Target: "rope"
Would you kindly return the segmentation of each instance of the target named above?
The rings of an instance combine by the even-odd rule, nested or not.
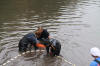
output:
[[[13,61],[19,57],[26,54],[27,53],[34,52],[36,51],[26,51],[28,52],[23,52],[23,53],[18,55],[13,58],[12,58],[6,62],[1,65],[4,66]],[[67,63],[73,66],[77,66],[76,65],[68,61],[63,57],[59,56],[56,56],[61,59],[62,59]],[[38,53],[40,50],[37,50]],[[42,50],[40,51],[44,51],[46,50]]]
[[[58,58],[62,59],[67,63],[73,66],[77,66],[76,65],[68,61],[63,57],[59,56],[57,56]]]

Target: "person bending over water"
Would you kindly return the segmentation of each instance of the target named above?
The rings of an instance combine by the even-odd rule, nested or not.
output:
[[[61,43],[57,40],[52,38],[50,38],[49,33],[47,30],[42,28],[43,27],[38,27],[37,31],[36,32],[38,40],[42,42],[41,43],[45,45],[46,47],[47,55],[49,55],[49,54],[53,56],[59,56],[60,54],[61,47]]]
[[[21,51],[21,52],[26,52],[27,51],[27,49],[31,49],[32,46],[34,46],[35,51],[37,49],[39,48],[36,45],[38,43],[38,40],[40,41],[40,40],[42,40],[42,39],[48,39],[49,33],[47,31],[47,30],[42,28],[42,27],[40,27],[35,31],[35,33],[32,32],[32,33],[29,33],[24,36],[24,37],[22,37],[22,39],[19,41],[18,47],[19,47],[19,51]],[[30,46],[29,48],[28,46]],[[39,39],[37,40],[37,39]]]
[[[22,38],[19,42],[18,48],[19,46],[19,51],[24,52],[26,52],[28,48],[29,48],[30,50],[33,45],[35,50],[39,47],[36,46],[37,42],[37,38],[34,33],[29,33],[27,34],[23,37]],[[28,47],[29,45],[30,47],[30,48]]]

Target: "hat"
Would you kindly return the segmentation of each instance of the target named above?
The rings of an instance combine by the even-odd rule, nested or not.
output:
[[[90,53],[91,55],[100,57],[100,49],[96,47],[94,47],[90,49]]]

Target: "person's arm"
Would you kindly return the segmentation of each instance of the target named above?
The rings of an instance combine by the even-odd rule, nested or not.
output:
[[[37,44],[37,40],[36,37],[32,37],[32,39],[31,37],[32,43],[31,43],[33,47],[34,45],[34,49],[37,50],[39,48],[35,45]]]

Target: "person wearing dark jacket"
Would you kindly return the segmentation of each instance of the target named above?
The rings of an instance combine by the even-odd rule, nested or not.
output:
[[[49,38],[49,40],[47,39],[44,40],[44,44],[46,47],[47,55],[54,56],[59,56],[60,55],[61,47],[61,43],[57,40],[53,38]]]
[[[50,37],[49,43],[47,47],[47,54],[50,54],[52,56],[59,56],[60,54],[61,48],[61,44],[58,40],[51,38]]]
[[[49,54],[49,47],[50,49],[49,44],[50,44],[49,31],[48,33],[47,29],[43,29],[42,27],[38,27],[37,31],[35,33],[37,37],[37,38],[40,42],[41,43],[45,45],[46,46],[47,54]]]
[[[34,32],[36,33],[29,33],[24,36],[19,42],[18,48],[19,46],[19,51],[26,52],[28,50],[26,49],[31,49],[31,48],[33,45],[35,50],[39,48],[36,46],[37,42],[37,40],[40,41],[45,41],[43,40],[48,39],[49,35],[49,32],[45,29],[41,28],[43,27],[38,27],[38,29]],[[45,42],[44,43],[45,45]],[[28,47],[29,46],[31,47]]]
[[[37,31],[35,33],[37,37],[37,38],[40,42],[46,46],[47,55],[50,54],[53,56],[59,56],[61,48],[61,43],[57,40],[49,37],[49,32],[45,29],[41,28],[43,27],[38,27]]]
[[[29,45],[32,46],[34,46],[35,51],[38,47],[36,46],[37,40],[37,39],[34,33],[29,33],[27,34],[19,41],[19,46],[18,44],[19,50],[19,51],[24,52],[26,52]]]

